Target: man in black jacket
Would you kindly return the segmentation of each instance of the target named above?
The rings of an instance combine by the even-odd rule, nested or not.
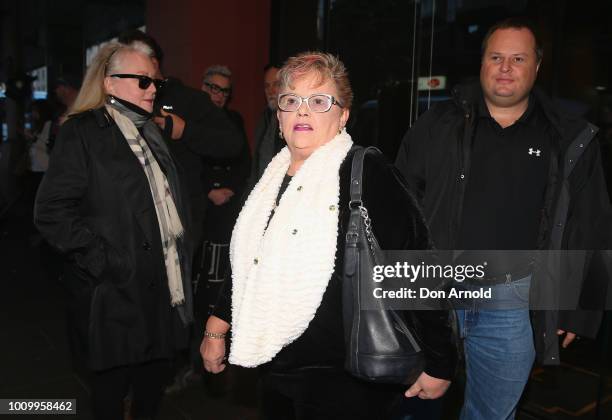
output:
[[[213,303],[212,298],[218,296],[218,287],[224,278],[226,269],[229,262],[229,245],[234,225],[244,202],[243,198],[251,168],[251,162],[250,151],[242,117],[239,112],[228,108],[228,103],[231,98],[232,88],[232,74],[227,66],[215,65],[206,69],[203,80],[202,90],[208,94],[215,105],[224,111],[241,131],[242,135],[242,149],[240,155],[227,159],[221,159],[209,158],[204,160],[204,182],[209,202],[209,207],[204,225],[204,247],[201,276],[196,301],[196,310],[201,309],[204,314],[208,312],[208,306]],[[220,143],[225,142],[224,138],[213,139]]]
[[[232,80],[232,74],[228,67],[220,65],[214,65],[206,69],[203,79],[202,90],[208,94],[215,105],[223,110],[240,131],[242,136],[242,145],[240,154],[229,159],[219,159],[211,158],[205,159],[204,183],[208,198],[211,202],[209,212],[217,210],[216,215],[211,218],[207,218],[206,223],[209,233],[215,232],[215,241],[219,243],[229,243],[232,228],[240,210],[242,204],[240,199],[246,186],[251,167],[250,151],[247,137],[244,128],[244,122],[240,113],[227,107],[233,91]],[[221,138],[213,140],[220,143],[225,142],[225,138]]]
[[[486,250],[575,249],[598,250],[609,246],[610,204],[605,185],[595,127],[583,120],[565,115],[534,85],[542,58],[542,50],[530,25],[518,20],[509,19],[491,27],[484,41],[479,84],[464,85],[454,90],[454,100],[443,103],[426,112],[404,138],[395,163],[419,196],[436,247],[440,249]],[[531,321],[528,305],[532,273],[529,266],[510,267],[503,264],[493,269],[498,273],[492,287],[501,299],[509,299],[513,306],[507,310],[485,310],[477,305],[457,311],[460,332],[465,352],[467,380],[462,419],[512,419],[536,354],[543,363],[559,364],[558,336],[563,336],[562,346],[566,347],[578,334],[595,337],[601,316],[598,312],[576,311],[533,312]]]

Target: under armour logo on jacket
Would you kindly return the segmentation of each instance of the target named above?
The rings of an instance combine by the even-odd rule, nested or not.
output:
[[[540,157],[541,153],[541,149],[540,151],[539,149],[535,150],[533,148],[529,148],[529,152],[528,150],[529,155],[535,155],[536,157]]]

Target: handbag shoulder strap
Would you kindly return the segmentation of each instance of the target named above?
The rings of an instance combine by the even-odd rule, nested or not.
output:
[[[365,154],[379,154],[383,153],[377,148],[372,146],[367,147],[355,146],[356,151],[353,156],[351,171],[350,199],[349,206],[351,209],[357,207],[363,206],[362,199],[363,169]]]
[[[346,236],[346,242],[348,246],[355,246],[361,239],[369,245],[371,249],[379,249],[378,244],[372,231],[371,222],[368,212],[362,201],[363,169],[364,161],[366,154],[381,154],[380,150],[374,147],[365,147],[355,146],[356,151],[353,156],[351,171],[351,177],[349,209],[350,210],[349,223]],[[364,226],[365,230],[360,236],[360,226]]]

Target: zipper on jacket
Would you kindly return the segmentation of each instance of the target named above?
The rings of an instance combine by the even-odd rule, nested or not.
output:
[[[558,153],[557,160],[557,173],[556,184],[554,194],[551,204],[555,203],[554,207],[550,208],[550,217],[545,238],[547,249],[561,249],[563,245],[564,232],[566,228],[566,219],[571,197],[564,200],[560,200],[561,192],[573,169],[581,158],[593,139],[596,135],[598,130],[595,126],[587,122],[585,126],[580,133],[576,136],[565,150],[561,151],[557,149],[552,149]],[[559,229],[559,232],[553,232],[554,229]]]
[[[459,171],[457,180],[458,186],[458,192],[456,200],[456,209],[454,219],[451,223],[450,232],[449,236],[450,240],[449,245],[456,248],[458,232],[462,217],[464,197],[467,183],[469,175],[471,148],[473,132],[472,127],[473,115],[473,111],[468,109],[468,102],[464,100],[462,101],[464,116],[464,126],[463,135],[460,139],[459,146]]]

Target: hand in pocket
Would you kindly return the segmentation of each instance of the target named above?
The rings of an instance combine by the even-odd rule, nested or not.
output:
[[[116,285],[120,285],[126,283],[132,271],[132,265],[129,258],[129,254],[125,252],[121,252],[111,245],[107,243],[105,246],[106,264],[103,274],[104,280],[108,280]]]

